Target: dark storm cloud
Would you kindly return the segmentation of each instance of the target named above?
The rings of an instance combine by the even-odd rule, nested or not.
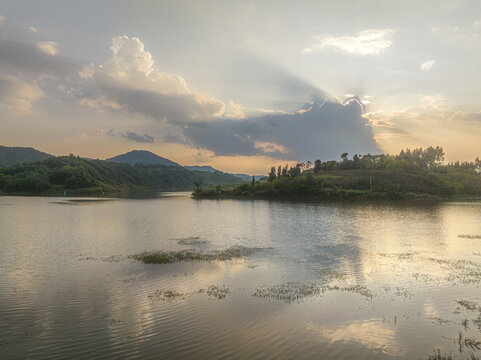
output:
[[[190,125],[184,129],[184,135],[191,141],[193,145],[213,151],[217,155],[267,155],[275,158],[291,160],[337,159],[342,152],[357,153],[375,153],[380,152],[375,141],[370,127],[362,116],[362,107],[354,101],[345,105],[328,101],[322,105],[315,103],[306,107],[303,111],[290,114],[269,115],[257,118],[241,120],[224,120],[215,122]],[[259,145],[264,143],[275,145],[271,147]]]

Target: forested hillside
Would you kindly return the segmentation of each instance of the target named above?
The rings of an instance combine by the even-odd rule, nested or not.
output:
[[[52,155],[39,151],[30,147],[9,147],[0,145],[0,167],[4,167],[13,165],[25,162],[29,162],[43,160],[48,158],[52,156]]]
[[[0,191],[7,193],[24,193],[45,194],[62,193],[66,191],[73,193],[99,193],[104,192],[108,194],[123,193],[142,191],[165,191],[188,190],[193,189],[194,183],[209,185],[238,183],[239,179],[227,174],[190,171],[180,167],[169,167],[162,165],[133,165],[96,160],[86,160],[73,156],[65,156],[63,157],[52,157],[42,161],[21,164],[0,169]]]
[[[199,198],[206,197],[216,198],[231,197],[286,198],[307,198],[311,199],[322,198],[388,198],[411,197],[436,197],[440,198],[465,197],[481,197],[481,162],[478,158],[472,162],[444,163],[444,150],[440,147],[424,149],[404,150],[397,155],[354,155],[350,160],[347,153],[341,154],[341,161],[320,161],[300,163],[293,167],[281,166],[271,168],[268,180],[242,184],[234,188],[205,188],[200,186],[195,189],[194,196]]]

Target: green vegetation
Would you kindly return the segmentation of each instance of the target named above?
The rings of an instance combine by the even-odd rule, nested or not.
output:
[[[10,167],[0,168],[0,192],[8,193],[39,194],[46,195],[63,194],[65,190],[68,195],[99,195],[114,196],[161,191],[170,191],[191,190],[194,183],[210,185],[240,182],[234,176],[222,173],[211,173],[190,171],[178,166],[167,166],[156,164],[139,164],[133,165],[96,160],[87,160],[72,155],[60,157],[51,157],[42,161],[18,164]]]
[[[153,294],[148,296],[148,297],[154,301],[166,301],[171,302],[175,300],[185,299],[186,298],[188,294],[184,293],[177,292],[176,290],[156,290]]]
[[[8,147],[0,145],[0,167],[5,167],[25,162],[30,162],[43,160],[48,158],[52,156],[52,155],[45,153],[29,147]]]
[[[198,293],[201,294],[206,294],[210,297],[219,300],[226,298],[226,296],[231,294],[231,291],[229,287],[224,285],[220,286],[214,285],[209,285],[207,289],[200,289]]]
[[[214,260],[225,261],[240,258],[250,255],[259,250],[258,248],[251,248],[240,246],[234,246],[224,250],[207,253],[197,252],[192,250],[178,251],[173,251],[165,252],[167,251],[148,252],[130,256],[135,260],[139,261],[145,264],[167,264],[177,262],[188,261],[192,262],[201,261],[216,261]]]
[[[315,161],[314,166],[310,162],[300,163],[293,167],[271,167],[268,179],[244,183],[233,188],[221,187],[207,187],[197,186],[193,193],[193,198],[255,198],[278,199],[378,199],[409,198],[436,198],[477,197],[481,196],[481,162],[478,158],[473,162],[444,164],[444,153],[441,147],[423,149],[406,150],[397,155],[355,155],[350,160],[347,153],[342,154],[340,161]]]

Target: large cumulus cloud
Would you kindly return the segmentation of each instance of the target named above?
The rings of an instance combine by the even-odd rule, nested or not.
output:
[[[314,103],[307,105],[299,111],[292,113],[271,115],[241,120],[225,120],[212,123],[207,122],[188,126],[184,130],[184,134],[193,145],[213,151],[217,155],[263,155],[285,160],[334,159],[344,152],[355,153],[375,153],[380,151],[373,137],[371,128],[367,122],[362,116],[362,105],[353,100],[345,104],[329,101],[322,104]]]
[[[178,75],[160,71],[154,67],[154,62],[150,53],[144,49],[144,44],[136,37],[119,36],[113,39],[111,48],[113,57],[103,64],[98,66],[90,65],[80,72],[80,76],[93,82],[96,88],[100,93],[97,99],[105,99],[116,102],[123,111],[132,114],[142,114],[153,119],[169,123],[184,124],[215,118],[223,114],[225,110],[225,104],[220,100],[191,91],[182,77]]]

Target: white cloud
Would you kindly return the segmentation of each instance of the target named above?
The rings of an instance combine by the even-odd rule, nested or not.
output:
[[[381,53],[384,50],[392,45],[391,38],[394,32],[394,29],[369,29],[360,32],[356,35],[352,36],[347,36],[337,37],[329,36],[323,37],[319,43],[311,47],[303,49],[303,52],[308,53],[328,47],[339,49],[352,54],[367,55],[373,55]]]
[[[33,102],[43,97],[45,95],[36,82],[22,79],[17,77],[5,76],[0,76],[0,107],[4,107],[12,114],[26,113],[30,111]]]
[[[240,104],[236,104],[234,101],[230,100],[228,104],[229,105],[225,114],[225,116],[231,118],[242,119],[246,117],[241,105]]]
[[[38,29],[34,28],[36,27],[31,26],[28,28],[31,32],[36,33],[38,32]]]
[[[0,16],[0,23],[2,23],[5,19],[5,17],[1,15]]]
[[[477,28],[481,28],[481,20],[477,20],[479,21],[475,21],[473,24],[473,27]]]
[[[427,61],[421,64],[421,70],[424,72],[429,72],[432,68],[436,62],[433,58],[432,60]]]
[[[191,91],[182,77],[176,74],[159,71],[154,65],[154,61],[150,52],[146,51],[142,42],[136,37],[119,36],[112,39],[112,58],[103,64],[98,66],[90,65],[78,73],[85,80],[91,79],[98,90],[102,92],[102,96],[92,99],[82,99],[83,104],[98,108],[107,103],[107,110],[120,109],[128,113],[139,113],[157,120],[174,123],[188,123],[201,120],[210,120],[225,113],[225,104],[220,100]]]
[[[44,42],[37,42],[36,44],[39,49],[45,53],[49,55],[56,56],[58,53],[58,43],[51,41],[48,41]]]

